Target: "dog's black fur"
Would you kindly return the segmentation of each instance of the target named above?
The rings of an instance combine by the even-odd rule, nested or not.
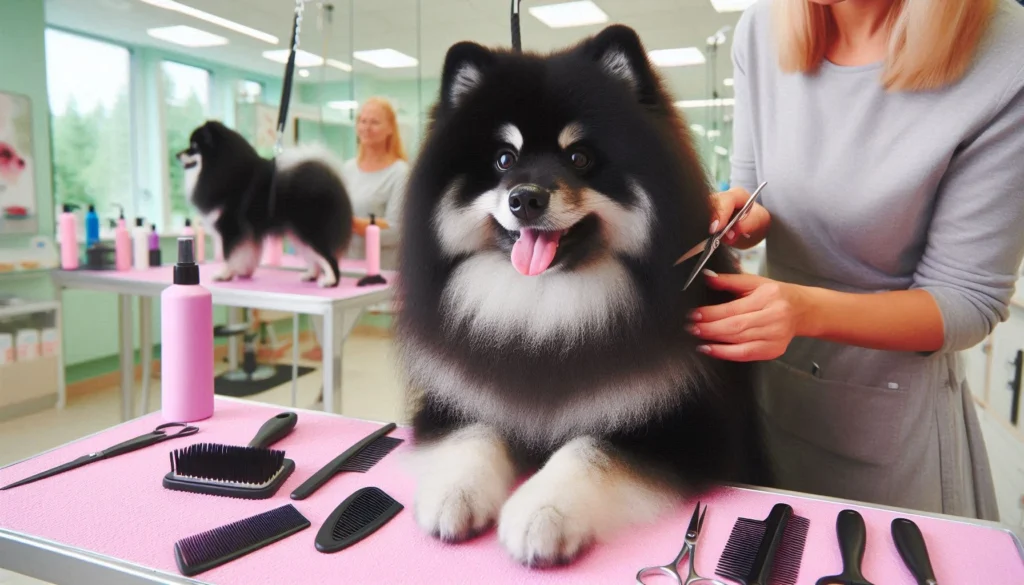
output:
[[[693,376],[658,408],[644,410],[643,419],[593,432],[604,455],[627,466],[635,476],[684,491],[700,490],[717,481],[771,485],[756,412],[752,365],[714,360],[696,351],[700,342],[687,332],[689,310],[733,299],[729,294],[711,290],[700,276],[685,293],[681,289],[695,259],[673,268],[676,258],[708,235],[711,190],[684,125],[635,32],[623,26],[613,26],[572,48],[547,56],[488,49],[472,43],[460,43],[448,50],[439,101],[432,112],[430,127],[410,180],[405,212],[401,238],[398,337],[407,373],[417,395],[414,417],[415,442],[423,447],[439,444],[457,430],[479,422],[499,430],[521,472],[538,467],[574,435],[552,436],[513,422],[510,412],[557,424],[559,408],[588,402],[594,388],[613,380],[656,375],[670,364],[681,365]],[[446,254],[433,222],[446,192],[458,184],[457,205],[468,206],[480,194],[497,187],[530,183],[571,193],[590,188],[627,207],[639,204],[629,181],[638,182],[654,204],[649,244],[640,258],[617,255],[637,291],[631,313],[612,315],[612,326],[579,338],[555,337],[538,344],[517,333],[474,331],[469,319],[460,319],[445,304],[445,291],[457,270],[476,253]],[[554,266],[569,274],[605,253],[594,215],[589,215],[572,229],[579,232],[565,251],[560,247]],[[574,121],[585,127],[584,149],[592,163],[581,173],[559,149],[559,130]],[[436,388],[437,379],[416,368],[419,352],[442,358],[459,369],[464,388]],[[511,171],[496,170],[495,159],[507,146],[494,133],[502,123],[513,123],[526,139],[523,151]],[[517,235],[493,221],[484,250],[510,251]],[[738,273],[736,258],[724,247],[714,254],[706,267],[718,273]],[[472,394],[485,394],[490,410],[470,406]],[[560,560],[530,557],[522,562],[542,563]],[[445,536],[452,541],[470,537],[470,533]]]
[[[316,156],[309,157],[301,153],[291,155],[287,162],[263,159],[242,135],[216,121],[209,121],[192,131],[189,148],[178,153],[177,157],[190,173],[194,158],[198,155],[199,173],[190,196],[191,203],[204,215],[216,215],[212,228],[221,238],[224,257],[230,267],[241,246],[254,247],[257,260],[264,238],[269,235],[286,235],[293,238],[300,247],[306,247],[329,266],[334,275],[324,286],[336,286],[340,276],[337,258],[348,245],[352,232],[352,207],[338,167]],[[241,266],[233,276],[250,277],[256,265]],[[317,266],[303,278],[309,280],[316,279]]]

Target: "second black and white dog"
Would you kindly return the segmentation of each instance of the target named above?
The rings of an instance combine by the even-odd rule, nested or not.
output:
[[[187,198],[203,215],[205,224],[222,243],[225,267],[215,280],[229,280],[235,277],[250,278],[260,263],[263,241],[269,235],[287,235],[310,267],[301,279],[316,282],[323,287],[335,287],[340,279],[338,258],[349,244],[352,232],[352,207],[340,174],[340,165],[327,149],[315,146],[304,146],[286,150],[274,160],[263,159],[242,135],[216,121],[208,121],[191,134],[189,148],[178,153],[177,158],[184,167]]]

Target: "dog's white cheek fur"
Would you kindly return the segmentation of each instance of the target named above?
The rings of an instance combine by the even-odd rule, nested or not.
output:
[[[666,492],[644,483],[628,472],[598,447],[595,438],[581,437],[571,441],[555,453],[543,468],[521,486],[507,501],[501,511],[498,534],[501,543],[516,561],[529,565],[546,565],[571,559],[590,543],[608,539],[629,524],[651,522],[674,503],[674,499]]]
[[[470,205],[462,207],[456,204],[457,194],[462,185],[462,180],[456,180],[447,188],[433,219],[434,234],[438,239],[443,254],[449,258],[465,253],[473,253],[485,247],[490,233],[490,212],[494,205],[494,200],[505,191],[496,189],[476,197]]]
[[[186,200],[191,202],[193,198],[193,194],[202,168],[202,156],[197,154],[192,156],[190,160],[197,164],[193,167],[184,169],[184,178],[186,194]]]
[[[515,472],[506,447],[497,434],[486,426],[477,424],[457,431],[437,443],[415,449],[408,460],[417,479],[417,491],[415,501],[415,518],[423,530],[446,541],[462,540],[482,531],[496,520],[502,504],[506,499],[515,477]]]

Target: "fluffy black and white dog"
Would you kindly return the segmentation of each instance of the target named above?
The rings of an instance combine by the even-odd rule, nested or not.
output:
[[[306,281],[316,280],[321,287],[336,287],[340,277],[337,258],[349,244],[352,231],[352,207],[340,174],[340,165],[327,149],[317,146],[304,146],[286,150],[274,160],[263,159],[242,135],[216,121],[208,121],[191,134],[189,148],[176,154],[184,168],[187,198],[204,215],[204,222],[214,235],[221,239],[226,269],[214,279],[229,280],[235,277],[250,277],[259,265],[264,238],[269,235],[286,235],[310,265],[301,278]]]
[[[410,183],[402,229],[398,328],[401,363],[415,399],[413,461],[418,483],[414,511],[421,528],[446,541],[466,540],[496,523],[499,540],[515,560],[535,567],[570,561],[588,544],[630,523],[651,520],[686,494],[720,481],[770,483],[756,415],[752,371],[748,365],[715,361],[696,350],[700,342],[687,333],[687,312],[697,306],[730,300],[698,280],[685,292],[680,291],[693,263],[673,268],[674,260],[707,236],[711,216],[710,189],[684,127],[634,30],[614,25],[571,49],[545,56],[491,50],[472,43],[457,43],[446,55],[440,99]],[[722,248],[707,267],[721,273],[738,271],[735,258]]]

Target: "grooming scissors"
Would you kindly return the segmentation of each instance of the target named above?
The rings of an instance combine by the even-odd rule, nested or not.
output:
[[[134,451],[166,440],[195,434],[199,431],[198,427],[174,422],[176,423],[165,423],[158,426],[151,432],[118,444],[104,450],[88,454],[71,461],[0,488],[0,491],[27,484],[56,475],[96,462]],[[164,430],[173,427],[183,427],[178,432],[168,433]]]
[[[716,579],[699,575],[696,571],[695,565],[696,559],[696,548],[707,509],[706,504],[702,513],[699,501],[695,508],[686,533],[684,545],[676,557],[671,563],[666,565],[645,567],[638,572],[636,578],[637,585],[645,585],[642,578],[654,575],[661,575],[674,578],[679,585],[689,585],[697,583],[710,583],[716,585],[727,585]],[[687,579],[683,580],[677,569],[678,565],[685,557],[689,557],[689,569]]]
[[[735,213],[726,225],[710,237],[704,240],[680,257],[673,265],[678,265],[699,253],[702,254],[682,289],[687,289],[709,260],[713,252],[717,250],[725,236],[744,215],[748,213],[759,194],[767,183],[763,181],[750,196],[747,201],[739,211]]]

